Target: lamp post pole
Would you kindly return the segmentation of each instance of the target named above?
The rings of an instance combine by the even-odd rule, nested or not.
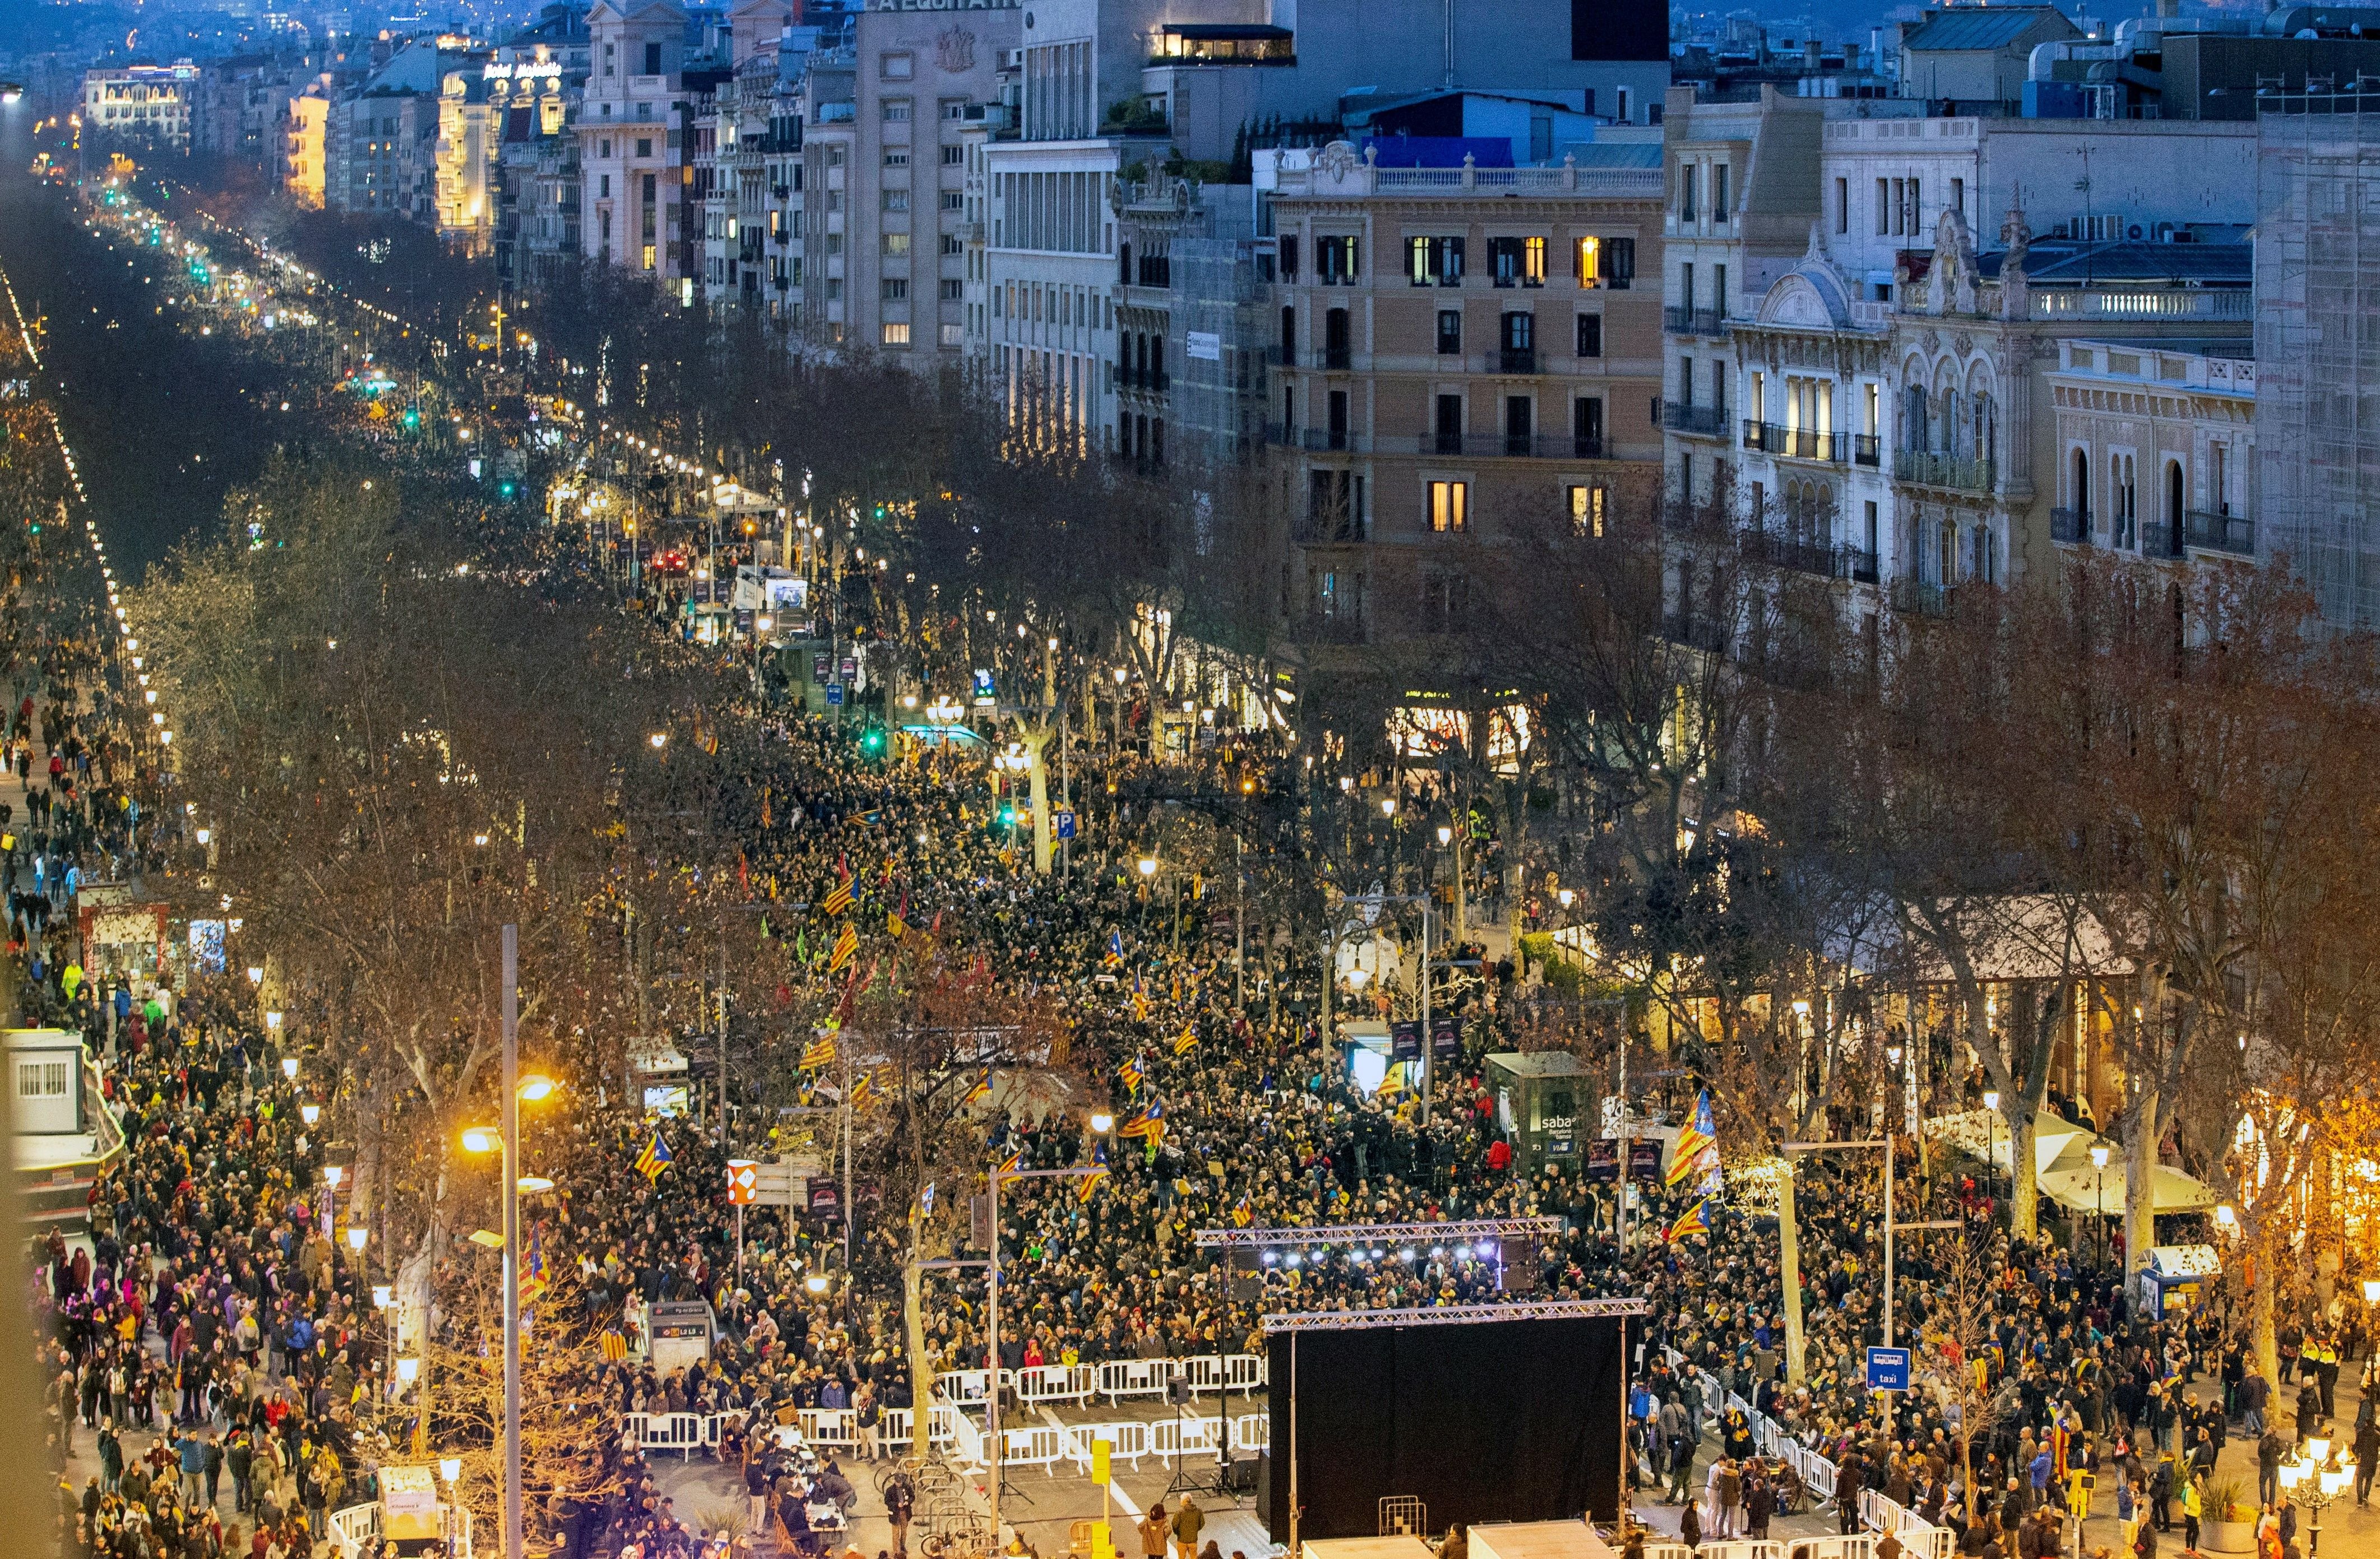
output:
[[[506,923],[502,929],[503,1132],[503,1236],[502,1271],[504,1327],[504,1559],[524,1559],[520,1408],[521,1351],[520,1347],[519,1280],[517,982],[517,925]]]

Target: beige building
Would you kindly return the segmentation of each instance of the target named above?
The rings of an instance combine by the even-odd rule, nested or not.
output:
[[[1469,610],[1464,551],[1526,517],[1562,514],[1589,533],[1657,481],[1662,441],[1654,416],[1660,387],[1661,177],[1658,168],[1379,169],[1336,141],[1304,168],[1283,166],[1274,204],[1279,330],[1270,436],[1289,465],[1299,563],[1293,578],[1292,632],[1313,642],[1362,643],[1454,630]]]
[[[2064,546],[2101,548],[2153,559],[2223,556],[2253,560],[2256,553],[2255,445],[2256,365],[2247,338],[2148,340],[2087,338],[2061,339],[2046,380],[2054,406],[2059,477],[2052,535]]]
[[[288,100],[286,115],[282,127],[284,188],[299,206],[311,210],[321,210],[326,201],[327,142],[332,104],[318,84],[303,95]]]
[[[589,15],[589,76],[577,123],[582,186],[582,252],[601,262],[645,273],[676,295],[690,287],[696,230],[685,186],[689,160],[683,142],[686,14],[673,0],[597,0]]]

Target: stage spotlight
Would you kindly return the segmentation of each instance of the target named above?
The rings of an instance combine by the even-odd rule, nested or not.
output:
[[[1401,1259],[1409,1263],[1415,1259],[1416,1251],[1411,1248],[1405,1248],[1401,1253]]]
[[[1386,1251],[1381,1248],[1374,1247],[1370,1252],[1370,1258],[1375,1261],[1382,1259]]]
[[[1301,1264],[1301,1257],[1298,1252],[1293,1251],[1285,1257],[1286,1264],[1292,1267],[1295,1267]]]
[[[1430,1256],[1434,1259],[1441,1257],[1446,1253],[1443,1247],[1434,1246],[1430,1251]]]
[[[1269,1250],[1261,1252],[1261,1260],[1264,1264],[1269,1266],[1275,1264],[1278,1260],[1278,1254],[1274,1251]]]

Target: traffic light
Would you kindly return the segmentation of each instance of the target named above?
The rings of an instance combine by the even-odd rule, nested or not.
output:
[[[409,406],[404,414],[402,419],[403,426],[408,430],[418,430],[421,422],[420,413],[418,406]]]
[[[1004,828],[1013,827],[1015,820],[1015,814],[1013,806],[1003,805],[999,813],[999,824]]]
[[[499,496],[503,502],[512,502],[516,492],[516,485],[510,478],[499,482]]]
[[[871,756],[881,753],[885,745],[885,734],[880,729],[869,729],[863,735],[861,743],[864,753]]]

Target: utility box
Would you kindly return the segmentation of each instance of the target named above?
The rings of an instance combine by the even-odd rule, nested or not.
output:
[[[656,1301],[649,1308],[649,1360],[655,1372],[662,1374],[711,1356],[715,1324],[713,1311],[707,1300]]]
[[[1499,1127],[1513,1150],[1516,1170],[1533,1176],[1549,1163],[1576,1164],[1583,1153],[1597,1081],[1576,1056],[1565,1051],[1493,1053],[1486,1057],[1486,1076],[1495,1098]]]
[[[62,1030],[6,1030],[6,1040],[14,1105],[13,1126],[18,1136],[65,1138],[83,1134],[81,1045],[80,1034]]]

